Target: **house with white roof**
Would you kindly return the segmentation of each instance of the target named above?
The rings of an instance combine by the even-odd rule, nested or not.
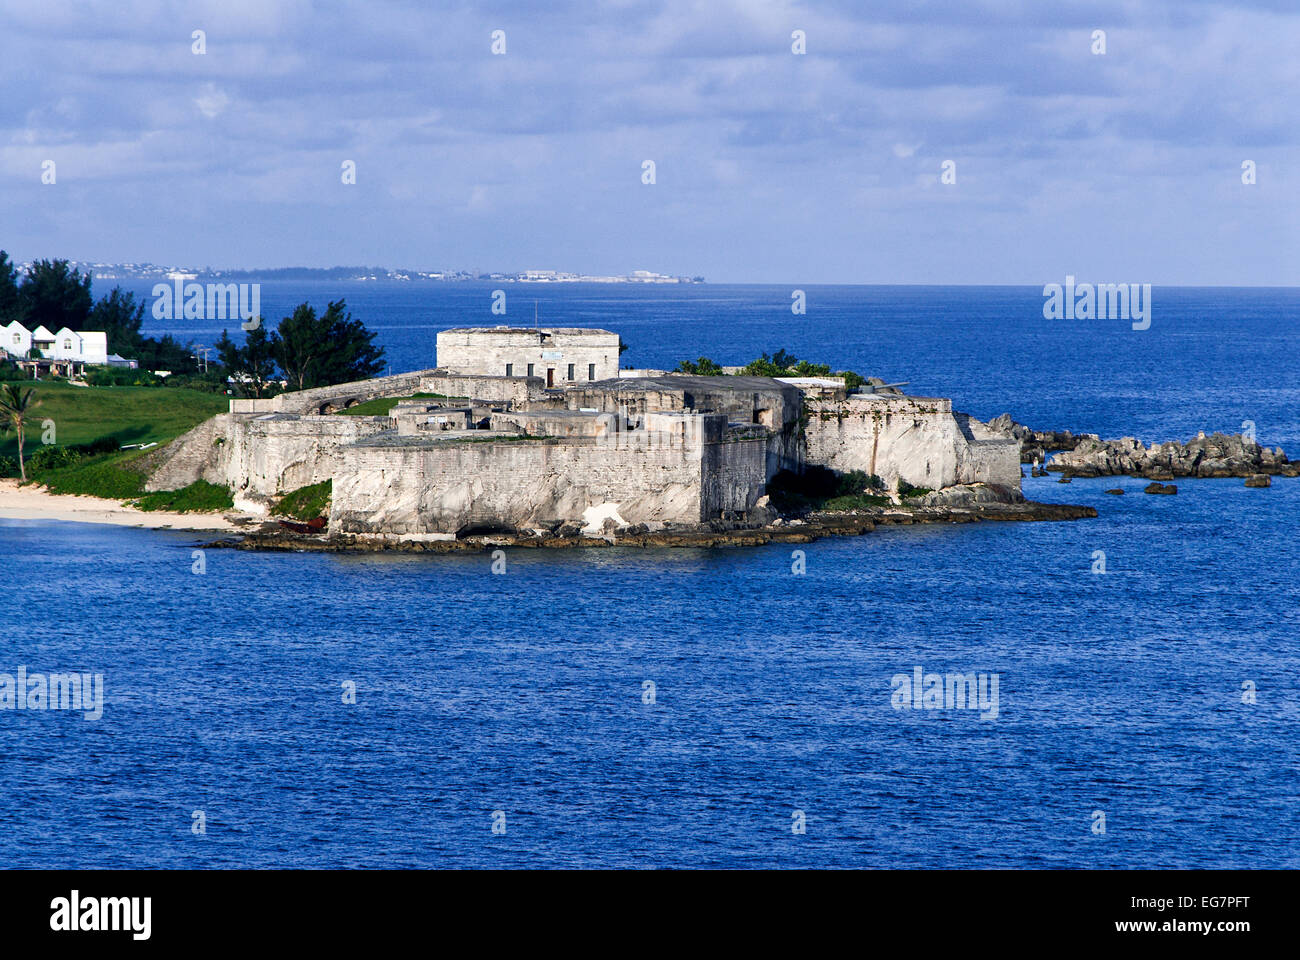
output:
[[[31,347],[31,333],[22,324],[15,320],[3,328],[3,335],[0,339],[0,348],[11,357],[17,359],[25,359]]]
[[[59,365],[71,374],[77,366],[109,364],[106,333],[102,331],[74,331],[65,326],[53,334],[43,324],[30,331],[18,321],[13,321],[0,329],[0,353],[7,354],[9,359],[25,363],[33,363],[40,367]],[[29,356],[33,350],[38,351],[34,357]]]
[[[106,333],[85,331],[79,333],[63,326],[55,336],[53,351],[46,354],[50,359],[78,361],[88,364],[102,365],[107,362],[107,346]]]

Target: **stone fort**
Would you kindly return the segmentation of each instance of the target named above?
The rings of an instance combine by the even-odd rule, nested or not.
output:
[[[842,378],[778,379],[738,375],[699,376],[619,369],[619,335],[597,329],[480,327],[448,330],[437,335],[437,368],[259,399],[232,400],[229,413],[213,417],[163,449],[146,489],[175,489],[200,479],[230,486],[238,508],[264,513],[274,498],[309,484],[333,481],[329,531],[366,537],[449,538],[482,532],[546,529],[573,522],[590,535],[626,525],[701,525],[712,521],[759,522],[767,521],[765,487],[783,469],[798,473],[813,465],[877,475],[892,487],[901,482],[936,490],[961,484],[987,484],[1008,496],[1020,494],[1019,442],[995,435],[975,419],[953,412],[950,400],[911,396],[877,385],[849,391]],[[400,398],[384,416],[345,415],[349,408],[377,398]]]

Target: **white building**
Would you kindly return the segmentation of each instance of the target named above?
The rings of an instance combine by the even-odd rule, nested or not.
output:
[[[74,331],[64,326],[55,334],[42,325],[30,331],[16,320],[0,329],[0,348],[12,358],[18,360],[26,360],[31,350],[36,349],[44,359],[95,365],[103,365],[109,363],[106,333],[101,331]]]
[[[11,357],[18,359],[25,359],[31,347],[31,333],[20,322],[14,321],[3,328],[3,334],[0,338],[0,347]]]
[[[620,339],[617,334],[605,330],[581,328],[519,328],[499,326],[474,328],[457,328],[439,332],[437,336],[437,363],[439,367],[460,374],[515,377],[536,377],[544,380],[546,387],[552,388],[618,377]]]

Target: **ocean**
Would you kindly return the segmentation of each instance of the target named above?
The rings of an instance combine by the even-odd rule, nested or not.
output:
[[[44,522],[0,521],[0,564],[7,573],[0,673],[78,671],[104,675],[104,714],[0,709],[0,862],[19,867],[948,867],[1300,867],[1297,523],[1300,481],[1278,478],[1269,490],[1246,489],[1239,480],[1179,480],[1177,497],[1145,497],[1136,479],[1024,480],[1029,498],[1096,506],[1096,520],[884,528],[862,537],[747,549],[508,551],[503,575],[483,556],[349,556],[197,550],[202,535]],[[433,366],[436,331],[455,325],[531,324],[535,299],[542,324],[607,327],[624,336],[624,365],[662,367],[702,355],[733,364],[776,350],[895,381],[985,419],[1007,411],[1026,425],[1165,441],[1254,423],[1260,441],[1300,459],[1300,289],[1155,288],[1150,330],[1117,320],[1044,320],[1041,288],[807,286],[807,315],[791,314],[791,287],[373,283],[263,284],[262,307],[272,323],[304,299],[320,306],[339,297],[378,334],[395,372]],[[997,709],[912,709],[894,691],[913,671],[997,676]],[[210,345],[221,324],[148,324]],[[490,314],[491,290],[506,289],[507,317]]]

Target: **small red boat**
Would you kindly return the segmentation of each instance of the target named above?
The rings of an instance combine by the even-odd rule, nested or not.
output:
[[[303,523],[282,519],[278,521],[279,525],[294,532],[306,534],[318,533],[325,528],[327,521],[324,517],[317,517]]]

